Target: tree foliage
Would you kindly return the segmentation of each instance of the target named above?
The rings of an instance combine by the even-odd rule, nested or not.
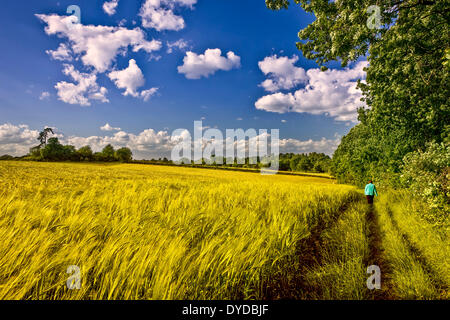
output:
[[[296,154],[292,153],[280,154],[279,159],[279,170],[283,171],[314,172],[321,173],[329,172],[331,167],[331,158],[323,153],[312,152],[308,154]]]
[[[128,148],[124,147],[117,150],[117,152],[111,144],[106,145],[101,152],[97,152],[94,154],[90,146],[85,146],[78,149],[71,145],[62,145],[57,137],[48,137],[50,133],[55,134],[50,128],[45,128],[40,134],[38,139],[42,144],[31,148],[26,160],[55,161],[90,161],[111,162],[115,161],[128,162],[132,161],[132,151]]]
[[[51,134],[54,134],[54,132],[52,128],[46,127],[44,130],[39,133],[39,137],[37,139],[39,140],[40,144],[40,146],[46,145],[47,143],[48,136]]]
[[[103,149],[101,153],[103,159],[101,160],[106,161],[114,161],[115,159],[115,152],[114,148],[111,144],[107,144]]]
[[[360,123],[345,136],[333,157],[333,171],[341,181],[363,184],[368,178],[376,178],[392,184],[397,184],[405,155],[425,147],[428,142],[448,142],[450,117],[448,76],[449,70],[449,30],[450,10],[448,1],[406,0],[381,0],[377,1],[361,0],[348,1],[294,0],[306,10],[314,14],[316,20],[298,33],[301,41],[296,44],[306,58],[315,59],[319,65],[323,65],[329,61],[340,60],[343,66],[365,55],[369,62],[366,81],[359,81],[359,87],[363,92],[367,109],[358,111]],[[366,23],[370,17],[367,9],[372,5],[377,5],[380,9],[380,28],[369,28]],[[277,10],[289,7],[289,0],[266,0],[266,4],[269,8]]]
[[[407,154],[404,159],[400,180],[404,187],[410,188],[413,193],[423,198],[428,204],[432,211],[427,217],[435,222],[442,220],[447,216],[450,209],[450,146],[443,143],[439,144],[435,143],[430,143],[424,151],[421,150]]]
[[[125,162],[130,162],[132,159],[132,153],[130,149],[124,147],[119,149],[115,152],[115,157],[118,161]]]

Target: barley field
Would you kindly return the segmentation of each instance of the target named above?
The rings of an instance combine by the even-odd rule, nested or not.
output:
[[[355,187],[337,184],[331,179],[283,175],[266,176],[254,173],[175,167],[128,164],[43,163],[34,162],[1,161],[0,169],[0,299],[278,299],[283,298],[306,299],[372,299],[380,296],[366,288],[367,266],[381,259],[400,272],[397,260],[388,257],[400,250],[391,246],[406,246],[389,238],[382,240],[391,244],[383,256],[377,255],[371,230],[375,222],[368,218],[368,206],[362,202],[364,196]],[[405,286],[401,277],[390,277],[389,292],[381,298],[446,298],[449,271],[447,238],[436,235],[421,248],[429,254],[426,258],[438,274],[445,275],[438,287],[425,268],[418,270],[424,277],[419,287],[394,290]],[[69,266],[77,266],[79,270],[79,288],[68,288],[76,282],[68,271]],[[398,222],[395,237],[400,227],[411,234],[414,224],[403,225]],[[387,202],[385,198],[380,222],[390,217],[386,212]],[[405,255],[412,259],[412,253],[406,249]],[[387,229],[384,237],[392,237]],[[385,221],[384,228],[393,228]],[[399,206],[394,211],[402,212]],[[442,253],[436,256],[433,251]]]

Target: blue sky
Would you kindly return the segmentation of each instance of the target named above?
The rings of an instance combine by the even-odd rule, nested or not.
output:
[[[352,86],[362,74],[362,63],[343,71],[336,62],[331,64],[328,74],[320,74],[314,61],[306,60],[295,46],[298,31],[313,21],[314,17],[305,13],[298,5],[291,5],[290,9],[274,12],[266,8],[263,0],[135,0],[120,0],[110,14],[105,13],[104,3],[113,1],[29,1],[25,7],[22,2],[13,1],[3,2],[0,14],[2,49],[0,55],[0,153],[19,154],[32,142],[31,137],[45,126],[55,127],[63,140],[78,145],[88,143],[98,148],[107,142],[134,147],[137,138],[146,130],[169,133],[178,128],[192,129],[193,121],[203,119],[204,126],[215,127],[223,131],[227,128],[278,128],[286,144],[285,151],[302,152],[318,151],[331,153],[337,145],[337,139],[348,132],[354,124],[359,95]],[[120,38],[124,45],[114,54],[108,44],[99,46],[100,40],[91,35],[105,27],[117,28],[103,31],[111,36],[108,41],[112,43],[120,36],[118,30],[136,30],[130,43]],[[69,35],[60,24],[68,16],[66,12],[68,5],[77,5],[81,10],[81,27]],[[73,75],[89,79],[88,89],[81,88]],[[69,53],[64,59],[56,52],[61,43]],[[146,153],[140,140],[137,154],[153,156],[154,152]],[[151,136],[149,145],[163,143]],[[46,27],[54,27],[55,33],[45,31]],[[135,61],[135,68],[128,69],[131,60]],[[152,92],[144,99],[145,91],[153,88]],[[153,45],[152,49],[142,49],[142,45]],[[187,61],[187,53],[191,51],[191,60]],[[114,56],[109,60],[105,58],[110,53]],[[226,55],[231,51],[234,58]]]

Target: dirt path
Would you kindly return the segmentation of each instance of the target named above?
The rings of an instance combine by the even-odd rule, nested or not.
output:
[[[300,240],[297,245],[295,257],[287,257],[280,265],[280,271],[265,283],[263,299],[318,299],[326,295],[322,291],[327,289],[316,285],[305,277],[313,270],[318,269],[326,263],[326,256],[323,256],[327,245],[327,241],[324,231],[334,226],[340,218],[356,200],[351,200],[344,204],[327,219],[321,220],[311,231],[309,236]],[[389,260],[384,248],[386,239],[383,233],[384,227],[380,223],[380,217],[375,205],[367,205],[366,210],[360,214],[365,214],[367,239],[369,252],[363,261],[364,269],[374,264],[381,269],[381,289],[368,290],[365,299],[380,300],[392,300],[401,299],[396,293],[392,264]],[[420,250],[411,240],[408,235],[402,232],[391,210],[387,208],[388,223],[392,225],[393,231],[402,239],[402,244],[409,252],[412,257],[417,260],[427,274],[432,285],[445,297],[449,289]],[[371,275],[367,274],[367,278]]]
[[[381,271],[381,289],[375,289],[370,291],[369,295],[372,299],[379,300],[395,299],[397,297],[393,296],[391,273],[392,275],[392,270],[385,257],[382,240],[382,235],[377,212],[373,204],[368,206],[366,217],[368,224],[369,251],[370,251],[365,264],[368,266],[373,265],[379,266]]]
[[[264,299],[312,299],[311,293],[315,296],[321,296],[316,287],[309,286],[304,277],[309,269],[322,264],[322,253],[321,249],[324,245],[322,235],[324,230],[331,227],[348,208],[352,204],[352,199],[342,205],[329,219],[320,221],[311,231],[309,236],[299,241],[295,256],[291,262],[290,267],[288,271],[271,280],[271,286],[264,288]]]

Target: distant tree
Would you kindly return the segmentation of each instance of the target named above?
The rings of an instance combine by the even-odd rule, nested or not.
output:
[[[64,146],[59,142],[58,138],[54,137],[53,138],[49,138],[44,148],[40,149],[40,154],[43,160],[48,160],[53,161],[62,160],[64,159],[65,151]]]
[[[61,158],[60,160],[76,161],[80,161],[80,157],[79,157],[75,147],[71,145],[64,145],[63,148],[62,160]]]
[[[34,160],[40,159],[41,157],[41,150],[40,146],[36,146],[31,148],[30,148],[29,152],[29,156]]]
[[[307,157],[302,157],[298,163],[297,167],[297,171],[306,171],[304,172],[312,171],[313,167],[313,165],[309,158]]]
[[[102,153],[103,157],[103,161],[114,161],[115,159],[115,152],[114,147],[110,144],[109,144],[103,148]]]
[[[50,133],[53,134],[54,134],[54,132],[52,128],[47,127],[42,131],[39,133],[39,137],[37,138],[40,142],[40,146],[38,147],[45,146],[47,143],[47,139]]]
[[[90,146],[84,146],[77,150],[77,153],[81,161],[92,161],[93,159],[93,152]]]
[[[132,151],[128,148],[124,147],[119,149],[115,152],[115,157],[118,161],[125,162],[130,162],[132,159]]]
[[[289,171],[290,169],[290,161],[291,160],[287,159],[280,158],[279,165],[279,170],[282,171]]]
[[[14,157],[10,155],[6,154],[1,156],[0,155],[0,160],[10,160],[14,159]]]
[[[101,152],[95,152],[93,155],[93,160],[99,162],[101,162],[106,161],[103,153]]]
[[[321,162],[317,162],[315,163],[314,163],[313,167],[313,171],[316,172],[321,173],[325,172],[323,165]]]

